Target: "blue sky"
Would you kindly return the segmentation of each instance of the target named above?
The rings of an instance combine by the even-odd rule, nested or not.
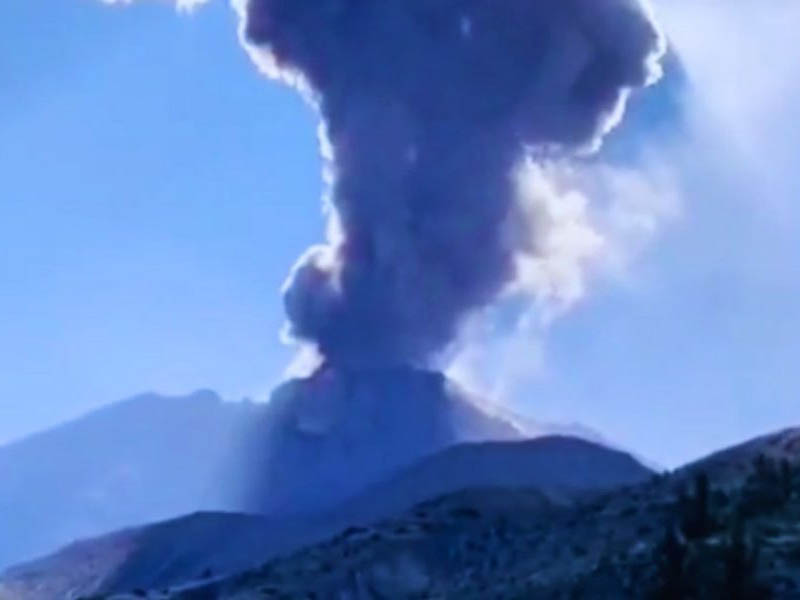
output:
[[[0,443],[70,418],[100,405],[149,389],[175,394],[209,386],[232,400],[248,394],[264,399],[292,356],[277,340],[283,315],[278,289],[299,253],[323,235],[314,116],[292,92],[261,79],[237,44],[234,17],[222,2],[212,3],[190,17],[177,17],[160,2],[113,8],[89,0],[32,0],[0,4],[0,243]],[[792,37],[784,25],[789,4],[776,0],[769,13],[752,2],[707,4],[707,13],[696,14],[681,0],[664,15],[670,33],[684,52],[697,91],[691,100],[692,142],[680,161],[686,182],[680,218],[667,223],[620,279],[598,281],[582,303],[555,323],[544,339],[544,368],[506,401],[516,410],[545,421],[577,421],[661,464],[673,465],[754,434],[800,422],[800,307],[800,277],[797,148],[800,137],[798,74],[785,54]]]
[[[92,407],[145,389],[180,392],[208,385],[232,397],[266,391],[280,375],[289,353],[277,343],[277,331],[283,317],[277,291],[297,254],[320,235],[318,165],[313,117],[290,92],[263,83],[237,45],[232,13],[219,4],[191,18],[176,18],[161,4],[111,8],[95,2],[71,0],[2,3],[0,19],[7,29],[2,37],[3,89],[0,98],[0,283],[0,439],[7,439],[78,414]]]

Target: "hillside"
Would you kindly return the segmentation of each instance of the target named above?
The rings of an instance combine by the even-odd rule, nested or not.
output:
[[[793,449],[797,431],[770,435],[718,454],[674,474],[652,477],[647,482],[590,497],[571,505],[556,504],[537,490],[495,488],[466,490],[418,505],[412,510],[366,527],[352,528],[326,541],[271,561],[256,570],[151,596],[186,600],[272,598],[415,598],[504,599],[541,598],[632,599],[800,599],[800,453]],[[784,448],[778,461],[768,454],[777,447]],[[742,476],[729,478],[731,467]]]
[[[50,600],[67,597],[68,593],[97,594],[144,588],[161,589],[194,580],[200,576],[215,577],[249,569],[278,555],[292,552],[305,545],[321,541],[349,528],[367,526],[375,520],[397,516],[422,500],[471,488],[529,490],[523,493],[527,502],[534,497],[536,506],[552,506],[572,503],[586,493],[644,481],[653,475],[629,456],[585,441],[560,437],[518,442],[463,444],[427,458],[329,512],[312,517],[268,518],[231,514],[198,514],[149,526],[121,532],[70,546],[51,556],[10,570],[2,581],[6,595],[15,600]],[[506,502],[505,497],[498,496],[493,502]],[[514,492],[507,492],[507,498],[515,498]]]
[[[528,488],[536,490],[554,502],[569,503],[583,493],[644,482],[654,473],[627,453],[614,450],[584,440],[562,436],[546,436],[541,438],[513,443],[487,442],[454,446],[401,470],[389,481],[373,486],[344,505],[343,509],[363,522],[396,515],[420,502],[462,490],[477,488]]]
[[[441,376],[423,371],[399,369],[358,376],[320,376],[285,383],[267,404],[223,402],[214,392],[202,391],[179,398],[145,394],[112,404],[69,423],[0,447],[0,569],[45,553],[76,540],[200,511],[226,511],[284,515],[320,513],[330,509],[417,460],[459,442],[540,436],[559,427],[528,422],[515,427],[508,418],[490,415]],[[320,482],[318,486],[307,486],[309,480]]]
[[[705,472],[714,477],[717,484],[722,485],[740,484],[743,479],[747,477],[755,460],[762,457],[774,462],[779,462],[784,460],[795,461],[800,455],[800,427],[796,427],[761,436],[715,453],[698,461],[691,463],[683,468],[678,470],[677,474],[690,477],[699,472]]]
[[[214,392],[198,392],[184,397],[165,397],[152,394],[141,395],[106,407],[77,420],[0,448],[0,567],[37,555],[79,538],[95,535],[123,527],[180,515],[202,509],[227,508],[231,501],[220,493],[219,476],[224,463],[228,461],[232,443],[258,408],[250,403],[224,403]]]

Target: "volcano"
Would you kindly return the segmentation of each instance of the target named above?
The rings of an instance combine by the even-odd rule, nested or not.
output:
[[[407,367],[362,371],[350,371],[323,366],[309,378],[291,380],[276,389],[267,408],[253,426],[253,435],[246,436],[254,446],[246,450],[252,460],[247,463],[248,475],[240,480],[251,482],[245,493],[245,506],[252,511],[270,515],[312,513],[336,505],[419,459],[458,443],[484,441],[506,441],[522,439],[525,432],[509,420],[489,413],[475,399],[440,373]]]

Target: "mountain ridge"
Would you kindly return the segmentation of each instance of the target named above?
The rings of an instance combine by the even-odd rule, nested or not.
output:
[[[16,588],[20,599],[51,599],[41,595],[26,595],[27,583],[34,581],[54,598],[62,598],[63,586],[88,594],[122,591],[126,589],[170,587],[205,572],[209,575],[244,570],[282,553],[295,551],[306,544],[315,543],[349,528],[368,527],[372,521],[389,518],[426,500],[472,488],[496,488],[505,485],[534,490],[544,503],[567,503],[584,494],[616,486],[641,482],[652,476],[651,472],[626,454],[585,441],[554,436],[522,441],[465,443],[442,451],[398,472],[395,477],[357,496],[331,511],[312,517],[304,515],[291,519],[203,513],[135,530],[127,530],[70,547],[41,560],[14,568],[5,574],[6,585]],[[127,550],[123,561],[106,548]],[[561,470],[549,469],[554,460],[560,461]]]
[[[33,434],[0,447],[0,532],[0,567],[43,552],[74,539],[148,521],[180,515],[202,507],[211,508],[224,506],[228,501],[215,487],[215,477],[226,459],[229,448],[257,407],[244,403],[225,403],[213,392],[202,390],[186,396],[137,395],[91,412],[57,427]]]
[[[282,598],[349,598],[364,600],[380,597],[486,599],[510,600],[578,598],[589,600],[668,600],[683,599],[798,600],[800,592],[800,428],[766,435],[715,453],[674,472],[651,477],[648,481],[585,497],[573,504],[557,505],[533,490],[475,489],[435,499],[363,530],[343,534],[267,563],[254,570],[215,581],[190,585],[163,597],[176,600]]]

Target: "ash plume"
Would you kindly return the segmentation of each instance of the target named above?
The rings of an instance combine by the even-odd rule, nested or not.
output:
[[[315,351],[328,365],[346,369],[428,365],[457,338],[465,319],[509,291],[566,304],[582,293],[582,268],[600,242],[575,192],[556,193],[559,186],[547,180],[549,163],[595,152],[605,136],[621,120],[629,94],[658,80],[666,44],[644,0],[230,0],[240,19],[240,37],[245,48],[265,75],[296,88],[317,112],[327,191],[324,201],[329,223],[326,243],[311,247],[298,261],[283,288],[288,337]],[[190,10],[208,0],[171,0],[180,9]],[[102,0],[107,3],[128,3],[134,0]]]
[[[233,0],[241,18],[241,39],[265,74],[297,87],[319,112],[321,145],[329,189],[326,201],[330,222],[328,243],[309,249],[294,268],[283,293],[291,337],[314,345],[328,363],[345,369],[428,363],[453,341],[465,316],[490,303],[520,277],[520,256],[535,255],[546,224],[529,222],[521,209],[514,171],[526,161],[593,151],[622,115],[629,92],[657,80],[665,44],[646,5],[637,0],[326,0]]]

